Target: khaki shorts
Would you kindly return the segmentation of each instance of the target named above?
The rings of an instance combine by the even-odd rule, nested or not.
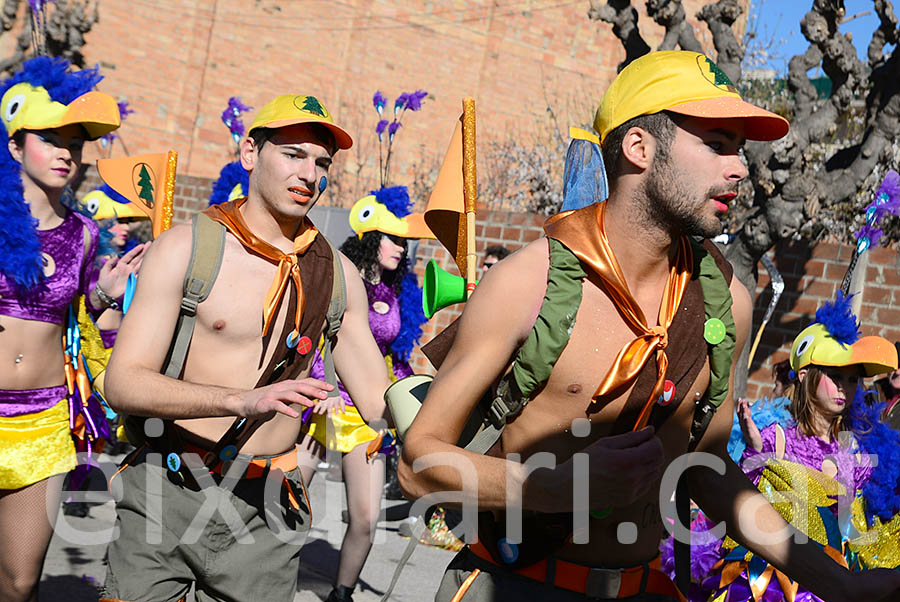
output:
[[[468,576],[477,568],[481,571],[474,580],[463,598],[464,602],[494,602],[500,600],[513,600],[517,602],[584,602],[590,600],[607,600],[603,598],[591,598],[583,594],[552,586],[510,573],[476,556],[465,547],[451,562],[446,571],[435,597],[435,602],[447,602],[451,600]],[[656,594],[645,593],[620,599],[624,602],[678,602],[676,598]]]
[[[260,478],[239,478],[242,470],[229,470],[224,477],[199,470],[199,475],[182,468],[185,478],[164,468],[162,455],[142,449],[126,460],[127,465],[111,482],[111,490],[117,498],[117,536],[107,549],[108,572],[104,586],[104,599],[134,602],[175,602],[186,596],[193,584],[197,602],[233,600],[258,600],[291,602],[296,594],[300,551],[309,529],[311,518],[307,497],[297,468],[285,473],[270,471]],[[247,456],[238,456],[235,466],[246,460]]]

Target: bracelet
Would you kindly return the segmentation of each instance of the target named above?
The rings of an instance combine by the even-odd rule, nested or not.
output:
[[[104,304],[110,309],[115,310],[119,310],[120,306],[118,301],[103,290],[98,283],[95,287],[94,291],[103,304]]]

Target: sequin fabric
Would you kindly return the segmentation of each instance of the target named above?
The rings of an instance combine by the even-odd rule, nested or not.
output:
[[[399,300],[391,287],[384,283],[373,284],[365,282],[369,300],[369,325],[380,351],[385,358],[387,367],[392,373],[392,381],[414,374],[409,364],[398,359],[391,351],[391,345],[400,331],[401,323]],[[358,445],[374,440],[378,435],[374,430],[368,427],[354,406],[347,391],[339,381],[339,391],[346,405],[344,415],[334,415],[335,440],[328,447],[346,454]],[[308,411],[304,418],[308,423],[305,430],[324,445],[326,444],[325,429],[325,416]],[[324,367],[318,350],[309,374],[311,378],[325,380]],[[379,302],[387,306],[388,310],[384,313],[375,310],[383,307]]]
[[[68,472],[76,466],[76,459],[74,446],[69,428],[68,401],[64,399],[45,410],[16,416],[0,417],[0,489],[18,489],[32,484],[54,475]]]
[[[92,221],[76,212],[68,211],[62,223],[55,228],[38,231],[45,263],[46,278],[36,287],[24,292],[17,289],[11,280],[0,274],[0,315],[62,325],[69,305],[78,294],[85,294],[87,298],[95,285],[98,273],[93,260],[96,254],[100,231]],[[86,226],[90,233],[90,242],[85,255],[84,232]],[[92,259],[85,262],[85,257]]]

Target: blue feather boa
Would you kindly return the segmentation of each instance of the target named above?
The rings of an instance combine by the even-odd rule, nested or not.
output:
[[[793,424],[793,419],[789,411],[790,399],[783,396],[773,399],[764,398],[750,405],[753,420],[757,427],[761,431],[772,424],[776,423],[786,426]],[[727,449],[730,457],[739,465],[746,445],[737,411],[733,417],[733,424]]]
[[[862,450],[866,453],[877,458],[877,463],[870,478],[863,485],[862,490],[866,503],[866,513],[870,521],[875,515],[884,521],[889,520],[900,511],[900,448],[900,433],[883,422],[881,418],[886,403],[869,404],[865,399],[866,393],[859,388],[849,411],[849,424]]]
[[[422,291],[418,284],[415,273],[408,271],[403,277],[399,299],[401,322],[400,331],[391,346],[392,352],[402,361],[407,362],[412,351],[422,334],[422,326],[427,320],[424,315],[422,304]],[[402,218],[410,214],[412,209],[412,202],[405,186],[393,186],[370,192],[375,196],[377,201],[381,203],[398,218]]]
[[[220,172],[219,177],[213,184],[213,188],[209,203],[210,206],[220,204],[228,201],[231,192],[237,184],[241,184],[242,195],[247,196],[249,188],[249,172],[241,165],[240,161],[235,161],[225,165]]]
[[[41,255],[41,246],[37,231],[37,221],[32,217],[24,196],[19,163],[13,159],[8,149],[9,138],[5,128],[0,128],[0,229],[0,272],[18,288],[28,290],[40,284],[44,279]],[[16,84],[26,82],[36,87],[44,87],[53,101],[68,104],[83,94],[92,90],[101,79],[97,68],[69,73],[69,62],[60,58],[38,57],[24,62],[22,70],[0,84],[0,97]]]

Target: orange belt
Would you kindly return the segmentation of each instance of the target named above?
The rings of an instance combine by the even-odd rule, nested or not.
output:
[[[265,475],[268,470],[280,469],[284,474],[297,468],[297,450],[293,448],[287,452],[278,456],[270,457],[257,457],[251,459],[242,478],[248,479],[259,478]],[[195,453],[203,460],[211,451],[185,442],[183,453]],[[227,471],[231,464],[229,461],[217,462],[211,472],[221,475]]]
[[[591,598],[612,599],[625,598],[644,593],[664,595],[683,601],[685,599],[670,578],[660,570],[660,561],[658,556],[648,564],[624,569],[612,569],[594,568],[570,562],[555,559],[549,562],[545,559],[526,567],[514,571],[517,575],[585,595]],[[470,551],[480,558],[493,564],[497,564],[480,541],[468,546]]]

